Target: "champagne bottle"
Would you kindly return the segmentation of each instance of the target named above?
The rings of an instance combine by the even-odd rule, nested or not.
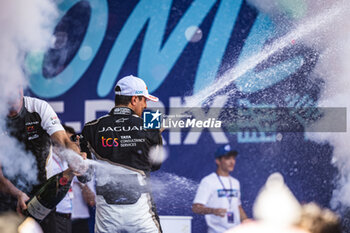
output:
[[[42,221],[56,206],[65,196],[69,190],[72,179],[72,175],[68,177],[63,175],[64,171],[48,179],[47,181],[27,203],[27,209],[22,211],[24,215],[32,217],[38,221]]]

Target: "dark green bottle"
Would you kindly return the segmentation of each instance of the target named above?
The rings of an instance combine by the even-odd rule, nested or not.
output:
[[[27,209],[22,211],[24,215],[32,217],[38,221],[42,221],[57,205],[65,196],[69,190],[72,179],[68,179],[67,177],[63,176],[63,171],[50,178],[47,181],[40,189],[27,203]]]

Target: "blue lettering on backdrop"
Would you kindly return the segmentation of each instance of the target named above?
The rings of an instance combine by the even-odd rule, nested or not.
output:
[[[34,94],[41,97],[50,98],[60,96],[70,89],[83,75],[86,70],[89,66],[97,52],[105,34],[107,26],[107,18],[108,6],[106,0],[92,0],[88,2],[92,8],[90,22],[85,37],[79,49],[75,56],[68,66],[59,74],[55,77],[51,78],[45,78],[41,72],[42,69],[39,69],[40,72],[31,74],[30,79],[30,87]],[[63,12],[65,12],[71,8],[75,3],[80,2],[77,0],[72,1],[64,1],[59,5],[59,9]],[[85,60],[81,60],[78,55],[80,50],[85,47],[91,47],[91,56]]]
[[[131,48],[144,25],[149,21],[141,52],[139,64],[139,75],[144,78],[150,88],[150,92],[155,91],[165,79],[184,49],[188,42],[184,35],[187,28],[191,26],[199,26],[216,1],[212,0],[194,0],[165,43],[161,46],[172,1],[168,0],[161,1],[155,0],[143,0],[138,3],[123,27],[110,52],[100,77],[97,88],[98,97],[104,97],[110,93],[118,74]],[[55,77],[47,79],[41,73],[35,73],[30,76],[31,89],[37,96],[49,98],[60,96],[70,89],[82,76],[92,61],[98,50],[106,31],[108,6],[106,1],[90,0],[92,12],[86,35],[80,49],[88,45],[92,50],[92,56],[83,62],[78,56],[79,51],[67,67]],[[236,1],[222,0],[211,29],[198,67],[194,85],[194,93],[213,81],[218,70],[240,8],[243,1]],[[298,56],[258,73],[252,69],[236,80],[236,84],[240,91],[250,93],[264,89],[280,81],[289,76],[303,65],[303,56]],[[261,50],[264,44],[273,34],[273,25],[267,16],[259,14],[253,26],[242,50],[238,63],[242,63],[246,59]],[[62,11],[68,10],[76,1],[65,1],[59,6]]]
[[[143,0],[137,5],[125,24],[119,35],[107,61],[98,84],[98,88],[97,92],[100,97],[104,97],[109,93],[113,86],[118,73],[133,44],[145,23],[149,20],[149,22],[142,48],[139,64],[139,74],[148,84],[150,92],[154,91],[162,83],[182,52],[188,42],[185,37],[185,30],[192,25],[198,26],[202,21],[216,1],[214,0],[198,0],[194,1],[175,28],[161,49],[162,39],[165,31],[167,20],[172,2],[171,0],[165,0],[161,1],[157,0]]]
[[[214,80],[217,72],[221,63],[222,57],[226,49],[227,44],[229,39],[242,4],[242,1],[236,1],[234,5],[231,0],[227,0],[221,2],[218,12],[214,20],[213,25],[210,31],[206,45],[204,49],[203,54],[200,59],[199,67],[198,68],[194,85],[194,93],[202,89]]]

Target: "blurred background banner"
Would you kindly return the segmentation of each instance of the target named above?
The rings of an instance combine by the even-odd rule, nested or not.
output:
[[[48,100],[55,109],[63,123],[73,126],[79,133],[85,123],[105,114],[114,106],[114,85],[120,78],[131,74],[142,78],[148,86],[149,91],[161,101],[149,106],[165,115],[175,114],[172,109],[194,107],[203,108],[203,114],[219,116],[228,123],[231,118],[220,113],[209,112],[213,109],[236,108],[280,108],[316,107],[324,81],[313,72],[318,62],[320,53],[317,47],[303,42],[302,37],[307,33],[312,33],[313,28],[304,28],[290,22],[302,18],[309,8],[305,1],[281,1],[279,9],[286,26],[276,25],[271,14],[260,10],[250,2],[239,0],[93,0],[86,1],[60,0],[58,4],[60,14],[54,32],[56,39],[48,52],[33,51],[27,55],[26,60],[30,85],[29,94]],[[314,201],[328,208],[332,195],[338,170],[331,164],[333,148],[329,143],[318,143],[308,139],[303,128],[289,132],[260,132],[248,126],[240,132],[233,130],[165,130],[163,135],[168,155],[160,170],[152,175],[155,199],[160,215],[172,215],[193,216],[193,232],[206,232],[204,217],[192,214],[191,205],[200,179],[215,170],[214,153],[219,145],[229,143],[239,154],[233,175],[241,182],[242,204],[248,215],[252,217],[252,206],[258,192],[270,174],[278,171],[283,175],[286,183],[300,202]],[[305,111],[298,111],[296,119],[307,119],[312,113]]]

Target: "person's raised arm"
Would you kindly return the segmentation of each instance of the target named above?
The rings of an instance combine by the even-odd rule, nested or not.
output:
[[[57,131],[51,135],[51,140],[52,138],[53,142],[58,144],[59,145],[72,150],[74,151],[85,159],[87,158],[87,154],[85,152],[81,152],[79,147],[76,143],[72,142],[68,136],[65,131],[59,130],[61,131]],[[84,164],[70,164],[68,161],[69,167],[68,169],[64,171],[64,174],[70,177],[71,178],[73,178],[70,173],[73,171],[74,175],[81,176],[82,174],[81,172],[83,171],[83,173],[88,169],[88,166],[80,167],[80,166]]]
[[[80,149],[77,144],[76,144],[70,140],[70,139],[64,130],[61,130],[56,132],[51,135],[51,139],[56,143],[64,147],[72,150],[79,154],[81,154]]]

